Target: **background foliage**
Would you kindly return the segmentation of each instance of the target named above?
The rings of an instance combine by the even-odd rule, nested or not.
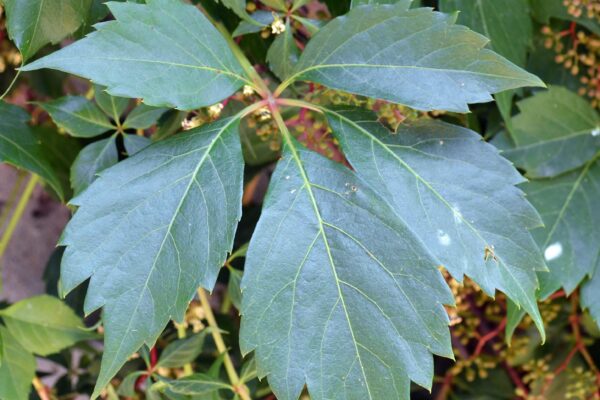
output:
[[[593,0],[327,0],[194,1],[160,0],[112,2],[109,9],[102,0],[0,0],[0,87],[7,91],[0,105],[0,161],[30,173],[27,184],[19,181],[0,217],[0,258],[8,245],[33,188],[38,184],[76,211],[46,269],[47,293],[0,308],[0,399],[72,399],[79,395],[155,399],[248,399],[338,398],[345,392],[354,398],[471,399],[600,399],[600,114],[600,3]],[[39,366],[47,362],[64,367],[64,373],[50,380]],[[285,100],[270,108],[269,93]],[[344,268],[359,263],[361,271]]]

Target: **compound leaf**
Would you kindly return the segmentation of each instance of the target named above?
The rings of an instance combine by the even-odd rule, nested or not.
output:
[[[36,103],[49,113],[56,125],[68,132],[71,136],[78,137],[88,138],[97,136],[110,130],[117,129],[111,123],[108,118],[98,106],[84,97],[78,96],[67,96],[58,99],[42,103]]]
[[[600,208],[594,200],[600,198],[600,161],[598,155],[595,160],[588,163],[584,168],[552,179],[534,180],[522,185],[529,199],[542,216],[545,227],[532,232],[543,253],[551,272],[539,274],[542,286],[540,298],[545,298],[562,286],[570,294],[586,276],[592,276],[598,262],[600,235]]]
[[[426,8],[408,9],[410,1],[403,1],[396,5],[367,6],[353,9],[346,15],[333,20],[320,30],[308,44],[287,84],[296,79],[314,81],[333,88],[371,97],[379,98],[403,104],[419,110],[440,109],[461,112],[468,112],[468,103],[478,103],[492,100],[491,94],[523,86],[544,86],[540,80],[485,47],[489,40],[463,26],[455,25],[456,14],[450,15],[434,12]]]
[[[537,280],[536,271],[547,270],[539,250],[528,229],[541,226],[541,220],[534,208],[525,200],[523,192],[514,186],[524,180],[508,161],[502,158],[494,147],[483,142],[478,134],[467,129],[437,121],[425,121],[402,125],[394,134],[378,122],[375,114],[369,111],[349,108],[326,111],[329,123],[348,160],[358,174],[373,185],[381,196],[387,200],[405,223],[413,236],[418,237],[436,261],[436,265],[443,265],[456,279],[462,280],[464,274],[473,279],[485,292],[493,296],[498,289],[530,314],[542,333],[543,325],[536,301]]]
[[[343,398],[350,392],[356,399],[409,399],[410,380],[429,388],[433,375],[433,354],[452,357],[448,327],[448,318],[442,304],[453,304],[452,295],[429,253],[392,210],[366,183],[347,168],[304,148],[292,139],[284,148],[283,156],[274,173],[262,213],[248,250],[243,281],[241,348],[244,353],[255,350],[259,377],[267,376],[278,399],[296,400],[306,382],[312,400]],[[282,232],[294,232],[293,241]]]
[[[107,3],[116,20],[96,25],[97,30],[78,42],[24,67],[25,71],[46,68],[53,68],[81,76],[107,87],[108,93],[115,96],[141,98],[149,105],[193,109],[213,104],[229,96],[247,82],[242,68],[225,40],[196,7],[171,0],[149,0],[147,4],[121,3]]]
[[[101,369],[93,397],[106,385],[127,359],[145,343],[151,347],[171,317],[182,322],[187,306],[199,285],[212,290],[219,270],[232,246],[235,229],[241,214],[243,163],[238,133],[239,118],[230,118],[184,133],[154,144],[103,172],[91,186],[71,202],[79,208],[65,230],[60,244],[67,246],[63,257],[61,280],[64,295],[86,280],[90,279],[85,305],[86,314],[104,306],[105,348]]]
[[[15,400],[28,400],[32,381],[35,375],[36,363],[34,356],[16,340],[6,327],[0,325],[0,346],[3,348],[0,351],[1,356],[0,369],[0,399]]]
[[[27,123],[30,118],[26,111],[16,106],[0,101],[0,162],[7,162],[19,168],[22,168],[38,175],[48,183],[61,199],[65,197],[60,178],[58,177],[51,160],[51,154],[48,152],[43,143],[38,137],[36,133]]]
[[[96,338],[95,334],[86,330],[81,320],[74,311],[57,298],[47,295],[43,295],[22,300],[0,311],[1,316],[8,330],[27,351],[43,356],[53,354],[76,343],[76,342]]]
[[[519,102],[520,114],[513,118],[512,127],[512,136],[516,145],[515,149],[503,153],[518,166],[526,170],[528,177],[551,177],[582,166],[591,159],[600,149],[600,115],[590,105],[586,100],[565,88],[556,86]]]
[[[84,21],[91,6],[92,0],[64,0],[58,1],[36,0],[3,0],[7,16],[7,27],[10,36],[20,51],[25,62],[47,43],[57,43],[70,34],[75,32]]]

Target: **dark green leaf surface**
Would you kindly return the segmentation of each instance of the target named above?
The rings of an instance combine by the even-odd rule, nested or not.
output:
[[[227,288],[227,293],[232,304],[239,310],[241,309],[242,298],[242,294],[240,288],[242,277],[243,276],[242,271],[232,268],[228,271],[230,272]]]
[[[155,124],[158,120],[168,109],[163,108],[159,108],[147,106],[148,105],[141,104],[134,109],[127,117],[123,124],[123,128],[126,129],[132,128],[137,129],[145,129],[149,128]]]
[[[529,4],[527,0],[440,0],[440,10],[447,13],[459,11],[457,23],[468,27],[490,39],[489,48],[521,67],[525,66],[528,49],[531,45],[533,29],[530,15]],[[497,94],[496,99],[498,108],[510,129],[510,122],[513,92],[508,91]]]
[[[67,96],[58,99],[43,103],[36,103],[49,113],[56,125],[68,132],[71,136],[88,138],[97,136],[110,130],[116,129],[107,117],[98,106],[84,97],[78,96]]]
[[[152,345],[170,319],[182,320],[187,306],[199,285],[212,290],[219,270],[232,246],[235,229],[241,214],[243,164],[238,131],[239,120],[235,118],[217,122],[173,137],[155,144],[103,172],[88,189],[71,202],[79,208],[65,230],[60,244],[67,246],[63,257],[61,281],[64,294],[91,277],[84,308],[87,313],[104,306],[105,348],[101,370],[94,395],[98,394],[130,356],[144,344]]]
[[[76,31],[83,22],[89,11],[92,0],[26,0],[3,0],[7,16],[7,27],[10,36],[21,52],[25,61],[36,53],[40,48],[49,43],[57,43],[68,35]]]
[[[221,3],[226,7],[230,9],[239,17],[243,20],[251,24],[259,25],[260,26],[261,24],[253,19],[248,13],[246,9],[246,0],[215,0]]]
[[[79,194],[89,186],[96,178],[98,173],[109,167],[113,166],[119,161],[118,152],[116,141],[116,134],[109,138],[97,141],[88,145],[80,152],[71,168],[71,184],[75,194]]]
[[[289,18],[286,22],[286,30],[275,38],[267,54],[267,60],[271,69],[277,77],[283,80],[290,76],[294,67],[297,62],[300,55],[300,50],[295,42]]]
[[[0,315],[8,330],[24,348],[33,353],[44,356],[53,354],[80,341],[95,338],[95,334],[86,330],[81,320],[72,310],[56,297],[43,295],[22,300],[0,311]]]
[[[541,214],[545,227],[532,232],[544,254],[551,273],[539,273],[542,284],[541,299],[546,297],[562,286],[570,294],[586,276],[591,276],[598,262],[600,237],[600,208],[596,202],[600,197],[600,161],[597,156],[595,161],[588,163],[584,168],[553,179],[535,180],[522,185],[529,199]]]
[[[492,51],[483,47],[489,42],[485,37],[455,23],[456,16],[433,12],[427,8],[408,9],[410,1],[405,0],[396,5],[369,6],[353,9],[346,15],[335,19],[322,28],[308,44],[300,59],[290,80],[296,79],[314,81],[333,88],[403,104],[421,110],[439,109],[462,112],[468,111],[468,103],[478,103],[492,100],[491,94],[523,86],[544,86],[539,79],[516,66]]]
[[[541,92],[518,103],[521,113],[513,118],[513,128],[512,135],[516,145],[516,149],[507,151],[505,155],[518,166],[526,170],[528,177],[552,177],[581,166],[591,159],[600,149],[600,115],[590,105],[587,101],[569,90],[561,87],[552,87],[547,91]]]
[[[467,274],[488,294],[494,296],[496,290],[500,290],[531,315],[539,329],[543,332],[543,326],[536,302],[537,279],[535,272],[546,269],[543,259],[528,229],[542,225],[539,216],[515,185],[524,181],[521,176],[508,161],[502,158],[494,147],[483,142],[478,134],[467,129],[437,121],[426,121],[402,125],[394,134],[378,123],[373,112],[354,109],[328,111],[328,119],[334,134],[339,140],[346,157],[358,174],[371,183],[402,219],[413,236],[418,237],[438,265],[445,266],[457,280],[461,280]]]
[[[259,377],[267,376],[278,400],[296,400],[306,382],[312,400],[341,399],[350,394],[357,399],[409,399],[410,380],[429,388],[433,375],[432,353],[452,358],[447,316],[442,304],[453,304],[452,296],[433,259],[421,243],[383,200],[349,169],[304,148],[294,141],[284,148],[283,156],[274,173],[260,219],[248,250],[242,287],[243,292],[241,340],[242,353],[255,350]],[[283,232],[294,232],[292,240]]]
[[[2,358],[0,364],[0,399],[7,400],[28,400],[32,381],[35,375],[36,363],[34,356],[17,341],[4,326],[0,325],[0,342]]]
[[[459,11],[458,23],[467,26],[490,39],[490,47],[496,52],[519,66],[523,66],[526,61],[527,49],[531,44],[533,27],[529,13],[529,5],[527,0],[440,0],[440,11],[448,13]]]
[[[60,198],[64,198],[64,193],[62,187],[61,182],[54,169],[48,151],[37,137],[35,132],[27,124],[30,118],[26,111],[19,107],[0,101],[0,162],[4,162],[9,163],[19,168],[25,169],[38,175],[48,183]]]
[[[190,362],[194,361],[203,350],[203,346],[207,331],[204,331],[187,338],[178,340],[172,342],[165,348],[160,357],[157,364],[157,367],[175,368],[181,367]]]
[[[278,15],[272,12],[260,10],[258,10],[252,14],[252,17],[258,24],[254,22],[251,23],[244,20],[241,21],[231,36],[236,37],[252,33],[257,33],[264,29],[268,26],[271,25],[274,20],[274,15]]]
[[[107,3],[117,20],[99,24],[96,31],[76,43],[24,67],[26,71],[44,68],[52,68],[82,76],[106,87],[110,94],[115,96],[141,98],[149,105],[193,109],[213,104],[229,96],[246,83],[242,68],[229,48],[225,40],[196,7],[171,0],[149,0],[147,5],[127,3]]]
[[[97,104],[104,112],[107,115],[115,121],[120,121],[120,117],[126,109],[129,104],[130,99],[121,97],[112,96],[105,91],[105,89],[95,84],[94,88],[95,100]]]

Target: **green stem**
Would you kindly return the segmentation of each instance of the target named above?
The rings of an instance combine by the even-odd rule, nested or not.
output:
[[[19,68],[15,76],[4,93],[0,96],[0,100],[3,100],[8,94],[11,90],[18,79],[21,73],[21,71]],[[23,66],[22,64],[21,67]]]
[[[1,230],[8,219],[12,211],[13,206],[20,192],[22,183],[25,177],[26,173],[23,171],[18,171],[17,177],[12,189],[2,211],[0,215],[0,228]]]
[[[24,190],[11,218],[0,240],[0,259],[2,258],[7,247],[21,218],[23,214],[35,187],[39,181],[39,177],[36,175],[32,175]]]
[[[282,98],[281,99],[277,99],[276,102],[279,105],[281,105],[293,107],[304,108],[321,113],[323,113],[324,112],[322,108],[317,105],[301,100]]]
[[[211,333],[219,353],[224,355],[224,365],[230,381],[236,392],[242,400],[251,400],[247,386],[241,381],[230,357],[219,327],[214,315],[206,292],[203,288],[199,288],[198,293],[205,316],[208,323],[211,328]]]
[[[181,339],[185,339],[187,335],[185,325],[183,324],[176,324],[178,338]],[[191,363],[187,363],[183,366],[184,372],[184,376],[188,376],[193,374],[193,371]]]

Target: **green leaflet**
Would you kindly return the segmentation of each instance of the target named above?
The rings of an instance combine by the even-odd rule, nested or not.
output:
[[[0,353],[2,356],[0,364],[0,399],[13,400],[28,400],[30,391],[31,383],[35,375],[36,363],[34,356],[18,342],[14,336],[4,326],[0,325],[0,345],[2,349]]]
[[[600,116],[594,108],[584,99],[563,87],[553,86],[547,91],[540,92],[518,103],[521,113],[513,118],[513,130],[512,135],[516,145],[515,149],[503,153],[518,166],[526,170],[528,177],[551,177],[582,166],[592,158],[600,149]]]
[[[0,162],[7,162],[19,168],[22,168],[38,175],[47,182],[61,199],[64,198],[64,191],[60,180],[54,168],[52,154],[44,145],[45,142],[40,140],[39,135],[45,134],[43,131],[37,132],[27,125],[30,118],[26,111],[16,106],[0,101]]]
[[[351,10],[347,15],[334,19],[319,31],[306,47],[291,77],[284,83],[283,88],[295,80],[310,80],[337,89],[403,104],[421,110],[439,109],[462,112],[468,111],[468,103],[478,103],[492,100],[490,94],[524,86],[543,86],[542,81],[485,47],[489,40],[463,26],[453,24],[457,16],[433,12],[428,8],[408,9],[410,1],[404,1],[396,5],[386,5],[363,7]]]
[[[123,136],[124,142],[124,146],[126,150],[128,155],[131,156],[142,150],[148,146],[152,143],[151,139],[146,137],[132,134],[128,134]]]
[[[110,130],[116,129],[109,120],[100,108],[84,97],[78,96],[67,96],[58,99],[43,103],[36,103],[49,113],[55,123],[61,128],[68,132],[71,136],[88,138],[97,136]]]
[[[97,25],[97,30],[81,40],[61,50],[25,66],[24,71],[46,68],[52,68],[82,76],[107,87],[107,91],[114,96],[142,98],[147,105],[193,109],[213,104],[232,94],[248,81],[240,65],[229,48],[225,40],[196,7],[171,0],[149,0],[147,5],[128,3],[107,3],[117,20]]]
[[[138,129],[145,129],[149,128],[155,124],[158,120],[168,109],[162,108],[157,108],[148,106],[144,104],[140,104],[129,114],[123,124],[123,129],[127,129],[131,128]]]
[[[524,66],[526,62],[527,49],[531,44],[533,29],[531,19],[529,15],[529,5],[527,0],[440,0],[440,11],[448,13],[460,11],[457,22],[467,26],[490,39],[490,47],[495,51],[517,65]]]
[[[520,67],[524,67],[526,63],[527,52],[532,40],[533,29],[530,15],[529,4],[527,0],[440,0],[440,8],[441,12],[453,12],[460,11],[457,23],[467,26],[490,39],[490,48]],[[511,114],[513,91],[507,91],[496,95],[497,105],[507,125],[511,131]]]
[[[239,17],[244,21],[254,25],[261,26],[262,24],[254,19],[247,13],[246,8],[246,0],[215,0],[221,3],[226,7],[230,9]]]
[[[97,141],[88,145],[80,151],[71,168],[71,184],[75,195],[79,194],[89,186],[96,178],[98,173],[111,166],[115,165],[119,160],[117,145],[116,140],[116,135],[113,135],[109,138]]]
[[[498,289],[530,314],[542,334],[544,330],[536,301],[537,280],[536,271],[546,270],[544,261],[528,229],[540,226],[541,222],[535,210],[525,199],[523,193],[514,186],[523,181],[521,175],[491,146],[481,141],[481,136],[467,129],[437,121],[425,121],[402,125],[394,134],[377,122],[377,118],[372,112],[349,108],[326,111],[329,123],[349,162],[359,175],[373,186],[402,219],[411,235],[420,239],[426,249],[426,254],[435,259],[435,265],[443,265],[459,282],[465,274],[470,277],[491,297]]]
[[[80,341],[96,338],[94,333],[86,330],[80,318],[67,306],[57,298],[51,296],[43,295],[22,300],[0,311],[0,315],[7,329],[25,349],[29,352],[44,356],[56,353]]]
[[[259,1],[269,7],[279,11],[287,11],[286,0],[261,0]]]
[[[259,377],[267,376],[278,400],[296,400],[306,382],[313,400],[345,398],[350,392],[355,399],[409,399],[410,380],[429,388],[433,375],[432,353],[452,358],[447,316],[441,304],[453,304],[452,296],[433,259],[390,208],[367,184],[350,170],[311,151],[292,140],[284,148],[283,156],[273,175],[260,220],[251,241],[247,256],[243,281],[242,323],[240,344],[243,354],[255,349]],[[293,241],[281,232],[293,232]]]
[[[26,0],[3,0],[7,16],[7,27],[10,36],[26,61],[45,45],[49,43],[57,43],[76,30],[84,22],[93,0]]]
[[[542,215],[545,227],[534,230],[533,235],[543,252],[551,273],[539,273],[542,286],[539,298],[545,298],[562,286],[568,294],[572,292],[586,276],[592,276],[598,262],[600,237],[600,211],[596,199],[600,199],[600,161],[597,155],[595,160],[589,163],[583,168],[553,179],[535,180],[524,184],[523,188],[531,202]]]
[[[64,295],[90,277],[85,306],[86,314],[104,306],[105,347],[100,374],[93,397],[105,386],[128,358],[144,344],[152,345],[170,319],[182,320],[187,306],[199,285],[212,290],[218,272],[231,248],[236,226],[241,214],[243,163],[238,134],[239,117],[220,121],[170,138],[153,145],[101,173],[99,178],[84,192],[71,202],[79,208],[63,233],[61,244],[67,246],[62,261],[61,281]]]
[[[186,338],[177,340],[172,342],[165,348],[160,357],[157,364],[157,367],[175,368],[181,367],[187,363],[193,362],[202,352],[207,330],[203,331]]]
[[[178,380],[172,380],[168,382],[168,386],[171,391],[176,394],[192,396],[207,396],[224,389],[230,391],[234,390],[232,386],[218,379],[207,374],[197,373]]]
[[[300,50],[296,44],[294,38],[289,18],[286,22],[286,30],[275,38],[267,54],[267,60],[271,69],[277,77],[284,81],[288,77],[289,77],[300,55]]]
[[[126,98],[112,96],[107,93],[105,89],[97,85],[94,85],[94,98],[96,103],[102,110],[108,116],[112,118],[115,122],[120,120],[121,115],[125,112],[130,102],[130,99]]]

